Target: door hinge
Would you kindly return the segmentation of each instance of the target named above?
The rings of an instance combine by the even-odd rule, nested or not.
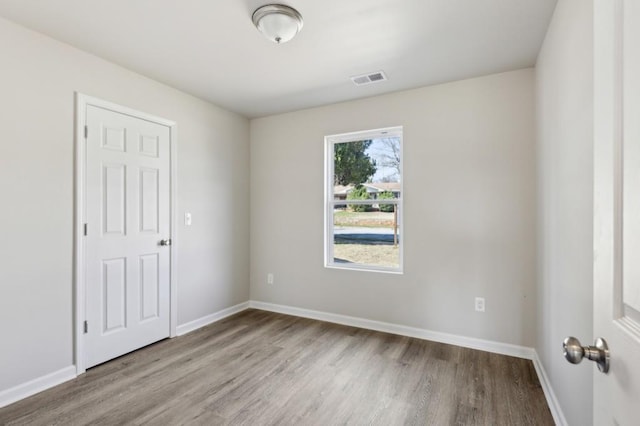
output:
[[[84,127],[84,138],[87,139],[88,137],[88,127],[86,124]]]
[[[87,236],[88,234],[88,225],[86,222],[83,226],[83,232],[84,236]]]
[[[85,320],[83,326],[84,333],[87,334],[88,332],[88,321]]]

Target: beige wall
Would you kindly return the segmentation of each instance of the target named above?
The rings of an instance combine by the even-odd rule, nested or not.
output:
[[[584,365],[572,366],[562,358],[561,341],[568,335],[576,336],[587,345],[593,341],[592,285],[593,281],[593,27],[593,2],[581,0],[560,0],[558,4],[537,62],[536,77],[538,153],[538,263],[538,334],[536,348],[569,425],[592,424],[592,367]]]
[[[248,256],[249,126],[246,119],[58,42],[0,19],[0,121],[3,134],[0,143],[1,244],[0,249],[0,326],[2,337],[0,356],[0,392],[73,364],[73,274],[74,92],[78,91],[178,122],[178,180],[177,209],[179,217],[178,300],[179,325],[247,300],[249,296]],[[193,213],[193,226],[185,229],[180,218],[185,211]]]
[[[255,300],[341,314],[518,345],[533,346],[535,337],[535,161],[533,69],[522,70],[252,120],[251,129],[251,297]],[[405,252],[404,276],[323,268],[323,139],[325,135],[399,125],[404,126]],[[474,313],[474,297],[486,297],[486,313]],[[275,274],[275,284],[266,285],[266,274]]]

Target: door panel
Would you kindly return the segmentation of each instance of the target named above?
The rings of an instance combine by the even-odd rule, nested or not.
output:
[[[157,253],[140,256],[140,267],[141,275],[140,279],[141,287],[141,312],[140,320],[144,320],[157,318],[160,310],[159,307],[160,301],[159,297],[160,293],[159,268],[159,261]]]
[[[86,219],[89,234],[85,237],[86,255],[86,316],[88,323],[86,338],[87,368],[170,336],[170,263],[171,247],[159,245],[160,240],[170,238],[170,127],[104,108],[88,105],[86,111],[86,121],[88,129],[86,152]]]
[[[140,138],[140,154],[156,158],[158,157],[159,149],[159,140],[157,136],[141,135]]]
[[[126,258],[103,260],[102,264],[103,268],[102,285],[102,295],[103,327],[103,333],[113,332],[119,329],[123,329],[126,325]]]
[[[122,164],[103,164],[103,186],[102,191],[104,195],[103,206],[104,211],[103,216],[103,227],[105,235],[110,235],[125,236],[126,232],[126,214],[125,210],[126,190],[126,166]]]
[[[107,127],[106,125],[103,129],[103,136],[101,142],[101,146],[106,149],[123,152],[127,151],[126,150],[126,129],[122,127]]]
[[[140,232],[150,232],[156,234],[159,232],[158,226],[159,206],[159,170],[155,169],[140,168],[140,207],[141,213],[140,228]]]
[[[637,24],[640,20],[640,3],[636,0],[596,0],[594,12],[595,47],[594,56],[594,135],[594,333],[608,340],[611,359],[609,373],[605,375],[594,369],[594,425],[637,425],[640,415],[640,334],[640,201],[640,29]]]

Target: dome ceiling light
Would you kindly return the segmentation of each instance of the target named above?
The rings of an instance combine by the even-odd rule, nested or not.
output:
[[[280,44],[289,41],[299,32],[303,25],[302,17],[298,11],[288,6],[279,4],[269,4],[261,7],[255,10],[252,16],[253,23],[263,35],[273,42]]]

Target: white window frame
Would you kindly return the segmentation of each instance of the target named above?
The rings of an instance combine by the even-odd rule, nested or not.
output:
[[[345,133],[325,136],[325,185],[324,198],[325,202],[324,221],[325,226],[324,241],[324,266],[327,268],[353,270],[399,274],[403,274],[403,245],[405,236],[403,215],[404,182],[403,143],[403,126],[385,128]],[[388,138],[397,136],[400,140],[400,197],[392,200],[385,200],[383,204],[394,204],[398,206],[398,210],[399,258],[399,267],[386,267],[371,265],[335,263],[334,258],[333,248],[334,244],[334,227],[333,212],[336,204],[348,204],[344,201],[334,199],[334,147],[335,143],[341,143],[372,139]],[[372,200],[348,200],[349,204],[372,204]]]

